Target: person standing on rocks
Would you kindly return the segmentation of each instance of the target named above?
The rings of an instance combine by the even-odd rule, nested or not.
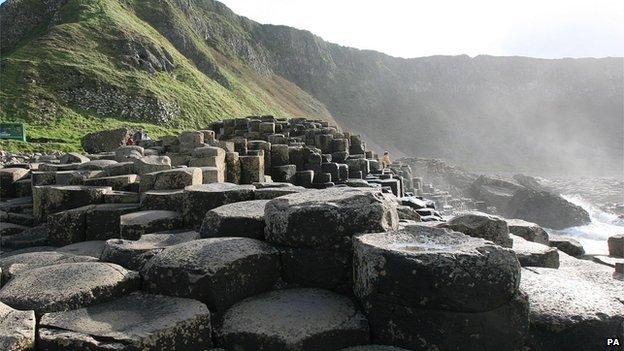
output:
[[[388,168],[391,163],[390,157],[389,156],[389,152],[385,150],[382,159],[382,165],[383,169],[384,169]]]

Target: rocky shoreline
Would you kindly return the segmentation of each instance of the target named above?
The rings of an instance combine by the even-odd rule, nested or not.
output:
[[[217,121],[205,129],[122,147],[129,130],[122,129],[87,135],[82,143],[87,153],[16,155],[3,153],[0,174],[0,350],[290,350],[604,350],[607,337],[623,343],[624,303],[624,235],[609,239],[610,256],[583,259],[582,247],[567,239],[552,237],[544,228],[588,222],[587,213],[546,189],[537,187],[529,178],[500,179],[474,175],[442,164],[404,158],[384,170],[377,154],[367,149],[362,138],[322,121],[261,116]],[[453,187],[445,194],[435,188],[443,182]],[[447,220],[441,219],[446,210],[454,214]]]

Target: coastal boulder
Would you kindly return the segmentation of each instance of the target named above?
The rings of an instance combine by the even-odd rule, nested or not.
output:
[[[563,229],[587,224],[591,222],[589,215],[582,207],[573,204],[566,200],[562,197],[546,191],[541,191],[525,188],[523,188],[514,193],[508,204],[506,212],[506,216],[510,218],[517,218],[536,223],[544,227],[552,229]]]
[[[550,244],[549,243],[549,236],[547,232],[538,225],[534,223],[529,222],[519,219],[509,219],[511,220],[506,220],[510,233],[523,238],[528,241],[546,245]]]
[[[549,240],[549,245],[556,248],[565,253],[574,257],[578,257],[584,255],[585,251],[581,243],[574,239],[562,236],[551,236]]]
[[[528,241],[521,237],[515,235],[511,235],[513,242],[513,249],[522,267],[534,267],[559,268],[559,252],[556,248],[534,242]]]
[[[118,129],[100,131],[86,134],[81,140],[81,144],[84,150],[89,153],[93,153],[108,152],[116,150],[120,146],[124,145],[131,132],[128,128],[122,128]]]
[[[385,297],[405,306],[471,312],[491,310],[508,302],[518,291],[520,276],[520,266],[512,250],[495,245],[491,242],[446,229],[420,225],[412,225],[399,230],[382,233],[363,234],[354,238],[354,256],[355,294],[364,304],[365,308],[373,305],[376,301]]]
[[[159,210],[148,210],[146,211],[141,211],[128,213],[121,216],[119,220],[120,226],[120,237],[124,239],[136,240],[145,234],[175,229],[182,226],[182,218],[179,212]]]
[[[43,315],[39,324],[38,339],[40,349],[47,350],[71,349],[76,350],[204,350],[211,346],[211,332],[210,313],[207,307],[198,301],[136,292],[124,297],[108,302],[75,310],[50,313]]]
[[[222,325],[216,333],[217,344],[225,349],[243,351],[268,350],[282,350],[289,351],[304,350],[329,351],[356,345],[367,344],[369,340],[369,330],[366,318],[348,298],[331,292],[319,289],[289,289],[273,291],[247,299],[233,306],[224,316]]]
[[[512,243],[511,239],[509,236],[509,230],[506,222],[499,217],[477,212],[461,214],[451,219],[446,224],[440,225],[465,234],[474,237],[486,239],[505,247],[511,247]]]
[[[213,238],[197,240],[168,247],[153,257],[144,267],[141,272],[145,282],[145,288],[150,292],[172,296],[193,298],[206,303],[211,311],[220,314],[235,303],[245,298],[272,289],[280,275],[278,251],[268,244],[254,239],[231,238]]]

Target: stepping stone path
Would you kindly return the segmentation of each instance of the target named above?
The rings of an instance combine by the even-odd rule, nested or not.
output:
[[[222,325],[216,332],[217,344],[225,349],[242,351],[263,350],[335,350],[349,346],[365,344],[369,343],[369,330],[366,318],[348,298],[331,292],[319,289],[290,289],[271,292],[250,298],[235,305],[224,314]]]
[[[205,350],[212,345],[210,313],[205,305],[195,300],[140,293],[136,292],[112,301],[75,310],[43,314],[41,318],[38,335],[39,347],[44,350],[55,350],[66,349],[81,350],[85,349],[92,350]]]

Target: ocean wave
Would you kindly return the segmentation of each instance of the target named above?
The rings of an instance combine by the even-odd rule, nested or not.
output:
[[[581,196],[577,194],[562,195],[566,200],[585,209],[589,214],[591,220],[591,224],[568,228],[561,230],[550,230],[553,234],[562,235],[574,238],[580,242],[584,247],[587,254],[608,254],[607,239],[611,236],[624,233],[624,219],[620,218],[615,214],[606,212],[602,210],[597,206]]]

